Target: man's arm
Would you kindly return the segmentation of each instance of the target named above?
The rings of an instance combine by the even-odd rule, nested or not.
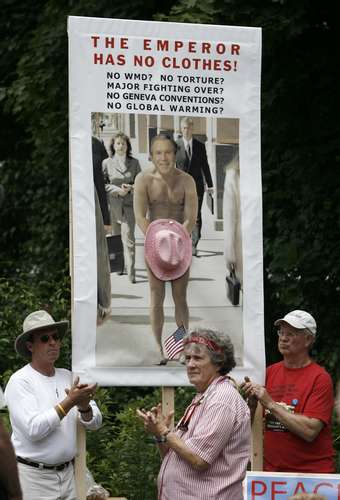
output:
[[[66,398],[42,412],[37,402],[40,395],[35,392],[28,380],[16,379],[11,378],[6,388],[5,394],[13,429],[15,426],[28,440],[36,442],[39,441],[47,436],[60,426],[61,421],[74,406],[78,406],[79,410],[87,409],[90,411],[82,413],[82,423],[87,422],[92,426],[100,423],[96,414],[95,421],[91,422],[94,419],[92,405],[88,405],[96,389],[96,384],[78,384],[79,380],[77,376],[70,389],[66,389]]]
[[[22,500],[22,495],[19,481],[16,458],[14,452],[9,436],[2,423],[0,420],[0,482],[5,488],[9,500]]]
[[[208,188],[212,188],[213,186],[212,178],[208,161],[207,157],[205,144],[201,143],[200,142],[201,146],[202,155],[201,162],[201,168],[202,168],[206,184],[207,184]]]
[[[225,178],[223,200],[223,218],[225,226],[224,237],[224,253],[227,269],[231,270],[236,264],[236,250],[235,252],[237,234],[236,229],[238,219],[237,196],[235,185],[235,178],[236,174],[234,169],[227,169]]]
[[[197,217],[198,205],[198,201],[196,187],[195,182],[191,176],[187,174],[183,174],[185,177],[185,191],[184,214],[184,220],[183,225],[189,233],[190,235],[195,225]]]
[[[295,413],[291,413],[281,405],[275,402],[264,387],[258,384],[255,384],[251,382],[247,382],[243,384],[243,388],[247,396],[256,397],[263,407],[271,412],[289,431],[298,436],[307,442],[311,442],[315,440],[324,426],[324,424],[320,419],[308,417],[304,415]]]
[[[70,389],[66,388],[65,390],[67,397],[57,405],[56,409],[60,419],[64,418],[71,409],[76,405],[80,416],[80,420],[83,426],[90,430],[96,430],[102,425],[102,416],[100,411],[96,404],[92,399],[97,388],[97,384],[79,384],[79,377],[76,376]]]
[[[134,184],[134,198],[133,200],[134,212],[137,224],[142,231],[145,236],[148,227],[150,223],[148,219],[146,218],[148,206],[148,202],[146,186],[146,181],[145,174],[139,173],[136,178]]]
[[[324,425],[322,421],[318,419],[305,416],[301,414],[292,414],[281,405],[278,404],[272,400],[272,402],[267,404],[266,408],[286,427],[289,431],[298,436],[307,442],[311,442],[315,440],[319,434],[322,429]]]
[[[24,379],[15,377],[15,373],[10,379],[7,385],[5,392],[6,401],[9,411],[12,427],[18,429],[28,440],[35,441],[42,439],[60,425],[60,420],[54,406],[42,412],[37,403],[37,397],[32,386],[29,381]]]
[[[104,225],[110,225],[110,215],[109,215],[107,199],[105,189],[104,179],[102,167],[102,163],[108,156],[105,148],[103,144],[97,139],[93,137],[92,140],[92,150],[93,172],[95,188],[96,188],[102,214]]]

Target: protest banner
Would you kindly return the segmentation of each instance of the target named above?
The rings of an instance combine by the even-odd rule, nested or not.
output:
[[[196,187],[202,202],[202,234],[197,246],[197,256],[192,257],[187,294],[190,327],[209,327],[228,331],[235,347],[237,365],[232,375],[239,380],[248,374],[260,383],[264,377],[264,357],[261,171],[260,164],[260,102],[261,30],[257,28],[200,25],[77,17],[70,17],[68,21],[69,48],[70,138],[71,205],[73,261],[72,355],[74,371],[103,385],[143,385],[172,386],[188,384],[183,365],[176,359],[162,365],[154,324],[150,324],[150,286],[144,258],[144,234],[135,224],[133,212],[133,193],[136,173],[152,170],[150,145],[153,137],[160,133],[167,133],[178,143],[177,166],[181,163],[180,151],[184,146],[183,118],[189,118],[193,134],[192,164],[199,149],[202,153],[197,162],[205,162],[205,188],[213,186],[207,197],[196,178]],[[116,187],[109,174],[116,167],[131,176],[126,203],[115,205],[111,196],[110,223],[103,221],[103,199],[96,183],[103,173],[101,166],[106,166],[105,187],[113,192]],[[162,347],[179,326],[175,318],[175,308],[169,283],[167,283],[164,307],[164,321],[160,317]],[[101,162],[117,145],[113,139],[119,133],[124,133],[123,142],[130,145],[123,164],[116,155]],[[112,231],[111,270],[107,264],[105,225]],[[124,253],[127,275],[121,268]]]
[[[340,497],[340,476],[337,474],[306,474],[284,473],[254,472],[247,472],[246,481],[246,491],[245,500],[287,500],[290,496],[306,493],[312,493],[322,495],[328,500],[338,500]]]

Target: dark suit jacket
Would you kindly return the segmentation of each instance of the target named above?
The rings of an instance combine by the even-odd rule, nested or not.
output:
[[[208,187],[213,187],[212,179],[206,153],[205,145],[193,137],[192,145],[193,143],[191,159],[190,163],[186,154],[183,138],[177,140],[178,149],[176,155],[176,162],[178,168],[190,174],[194,178],[198,196],[202,196],[204,192],[204,180]]]
[[[104,225],[110,225],[110,217],[108,209],[107,197],[105,189],[104,179],[102,167],[102,161],[108,157],[106,149],[102,142],[96,138],[92,136],[92,149],[93,171],[94,181],[99,201],[103,219]]]

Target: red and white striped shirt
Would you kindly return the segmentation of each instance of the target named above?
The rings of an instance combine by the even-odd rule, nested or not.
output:
[[[242,485],[250,455],[251,432],[250,423],[250,416],[248,406],[236,390],[225,377],[218,377],[206,390],[200,404],[196,406],[189,421],[187,431],[175,430],[176,434],[184,441],[187,447],[210,465],[208,469],[201,471],[196,470],[186,461],[170,449],[164,457],[158,477],[159,500],[243,500]],[[191,403],[199,401],[203,394],[197,394]]]

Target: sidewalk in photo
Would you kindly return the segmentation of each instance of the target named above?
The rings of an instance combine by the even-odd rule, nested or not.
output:
[[[108,320],[97,329],[96,361],[97,366],[149,366],[156,365],[160,359],[158,348],[150,327],[149,310],[149,286],[144,261],[143,240],[138,240],[136,246],[136,284],[130,284],[127,275],[120,276],[116,274],[111,274],[112,292],[112,314]],[[190,314],[190,328],[197,327],[209,327],[225,331],[229,334],[234,345],[237,362],[241,362],[243,354],[242,333],[242,308],[238,306],[232,306],[227,298],[225,283],[226,270],[222,250],[222,240],[200,240],[198,247],[198,257],[193,257],[187,295]],[[167,282],[164,306],[165,319],[162,339],[163,343],[177,328],[174,318],[174,307],[171,294],[171,284]]]

